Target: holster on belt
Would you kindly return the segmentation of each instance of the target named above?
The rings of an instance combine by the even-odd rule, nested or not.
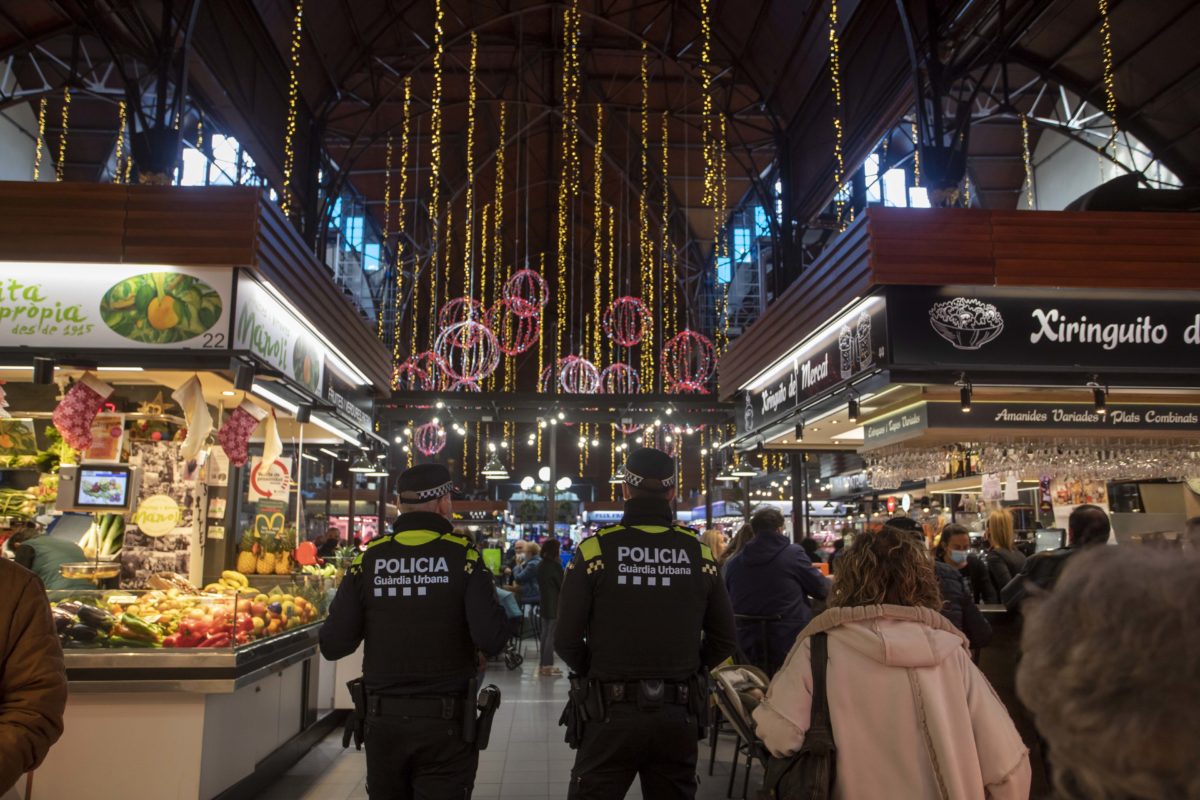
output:
[[[709,697],[711,685],[709,674],[702,669],[690,678],[687,683],[688,689],[687,707],[689,713],[693,715],[697,721],[698,739],[703,739],[707,736],[708,710]]]
[[[489,684],[479,694],[477,704],[479,715],[476,725],[475,743],[477,751],[482,751],[487,748],[490,738],[490,733],[494,716],[501,702],[501,692],[497,686]]]
[[[462,737],[464,742],[471,744],[476,742],[477,729],[476,708],[476,697],[478,689],[478,679],[473,677],[469,680],[465,700],[462,711]]]
[[[581,744],[585,726],[588,721],[598,721],[604,719],[604,709],[603,700],[599,691],[592,691],[591,682],[572,673],[569,677],[569,700],[557,724],[566,727],[565,742],[573,749],[577,749]]]
[[[357,750],[361,750],[365,739],[365,722],[367,714],[368,694],[362,677],[347,682],[347,687],[354,706],[353,710],[347,719],[343,734],[343,748],[348,748],[352,739]]]

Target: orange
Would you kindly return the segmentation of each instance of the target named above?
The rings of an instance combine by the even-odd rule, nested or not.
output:
[[[148,305],[147,318],[153,328],[157,330],[165,330],[175,327],[180,321],[175,306],[175,298],[168,296],[160,296],[152,299]]]

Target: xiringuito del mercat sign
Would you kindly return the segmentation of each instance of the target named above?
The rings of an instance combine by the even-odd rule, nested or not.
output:
[[[48,262],[0,262],[0,345],[81,348],[176,348],[227,349],[231,271],[212,268],[181,268],[151,265],[52,263]]]
[[[1105,292],[1091,290],[978,289],[974,287],[945,287],[938,289],[904,287],[889,290],[889,323],[894,326],[893,363],[906,365],[951,364],[967,367],[1072,368],[1136,370],[1193,370],[1200,367],[1200,294],[1152,292]]]

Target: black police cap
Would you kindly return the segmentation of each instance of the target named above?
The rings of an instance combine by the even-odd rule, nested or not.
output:
[[[625,482],[633,487],[653,491],[667,491],[675,486],[675,462],[668,454],[653,448],[639,448],[630,454],[625,463]]]
[[[452,479],[449,470],[442,464],[420,464],[406,470],[399,476],[398,487],[401,501],[407,503],[421,503],[437,499],[451,491]]]

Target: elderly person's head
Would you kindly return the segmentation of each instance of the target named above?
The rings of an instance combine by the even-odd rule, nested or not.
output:
[[[1164,800],[1200,797],[1200,770],[1195,766],[1200,722],[1200,629],[1195,622],[1200,603],[1200,556],[1133,547],[1094,547],[1071,558],[1051,595],[1028,603],[1021,647],[1023,654],[1017,675],[1017,694],[1033,715],[1039,732],[1048,742],[1058,793],[1069,800]]]
[[[859,534],[839,557],[837,575],[827,602],[828,607],[868,606],[884,604],[923,607],[941,611],[942,599],[932,563],[921,539],[909,531],[885,525],[878,533]]]

